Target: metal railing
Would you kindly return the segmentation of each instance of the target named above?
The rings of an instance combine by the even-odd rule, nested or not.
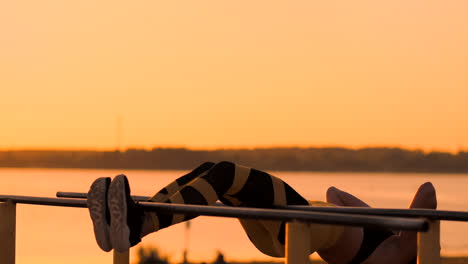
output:
[[[135,200],[139,201],[139,205],[146,211],[157,211],[163,213],[182,213],[209,216],[239,218],[260,219],[287,221],[286,228],[286,264],[304,264],[308,262],[311,239],[309,228],[311,223],[338,225],[346,225],[368,227],[379,227],[397,230],[409,230],[418,232],[418,264],[440,264],[440,220],[468,221],[468,212],[415,209],[387,209],[365,208],[288,206],[274,209],[256,208],[247,208],[231,207],[218,204],[213,206],[173,204],[146,202],[149,198],[144,196],[132,196]],[[7,195],[0,195],[0,235],[2,242],[0,249],[0,258],[4,264],[15,264],[15,258],[16,204],[26,204],[69,207],[86,208],[86,193],[58,192],[56,198]],[[114,250],[113,264],[129,264],[129,252],[120,253]]]
[[[327,207],[295,206],[288,205],[290,206],[278,207],[278,209],[283,209],[304,211],[313,212],[326,212],[330,213],[353,214],[365,215],[386,216],[418,218],[422,218],[435,219],[447,221],[468,221],[468,212],[460,211],[437,210],[427,209],[396,209],[380,208],[358,207]],[[55,196],[63,198],[70,198],[87,199],[87,193],[71,192],[57,192]],[[146,202],[152,197],[146,196],[131,196],[135,201]],[[216,206],[224,206],[223,204],[218,202]]]

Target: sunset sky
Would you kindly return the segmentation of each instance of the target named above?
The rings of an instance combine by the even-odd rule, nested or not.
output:
[[[468,148],[468,1],[395,0],[388,1],[101,1],[24,0],[0,2],[0,150],[17,149],[115,149],[119,141],[122,147],[182,146],[192,148],[290,146],[394,146],[455,151]]]

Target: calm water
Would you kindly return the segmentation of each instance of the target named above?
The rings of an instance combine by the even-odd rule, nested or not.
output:
[[[325,189],[332,185],[357,195],[372,206],[406,208],[419,185],[426,181],[432,181],[436,187],[438,194],[439,209],[468,211],[468,175],[419,174],[352,173],[272,172],[285,180],[306,197],[312,200],[325,200]],[[17,220],[17,264],[44,263],[56,264],[69,263],[111,263],[111,254],[100,251],[94,240],[91,223],[86,209],[78,209],[24,205],[19,205]],[[151,195],[185,172],[179,171],[136,171],[90,170],[40,169],[0,169],[0,194],[33,195],[54,197],[56,191],[69,191],[86,192],[94,178],[125,173],[129,177],[134,195]],[[224,252],[227,260],[270,259],[253,248],[236,219],[201,217],[192,221],[190,232],[188,237],[189,259],[196,260],[213,260],[217,250]],[[186,243],[183,223],[150,235],[143,240],[142,246],[159,248],[174,261],[180,260],[183,248]],[[442,227],[442,254],[450,255],[457,254],[468,254],[468,223],[443,222]]]

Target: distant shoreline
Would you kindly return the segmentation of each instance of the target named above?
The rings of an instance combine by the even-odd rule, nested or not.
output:
[[[457,153],[441,152],[424,152],[420,150],[410,150],[398,148],[363,148],[359,149],[339,148],[271,148],[249,149],[197,150],[193,150],[181,148],[155,148],[151,150],[139,149],[131,149],[124,151],[84,151],[62,150],[24,150],[0,151],[0,168],[49,168],[92,169],[126,169],[149,170],[189,170],[206,161],[218,162],[225,160],[264,170],[275,171],[319,172],[380,173],[448,173],[452,174],[468,173],[468,152],[461,151]]]
[[[334,174],[336,173],[353,174],[367,173],[372,174],[392,174],[396,176],[406,174],[424,175],[431,174],[435,175],[439,174],[448,175],[453,175],[468,176],[468,172],[425,172],[403,171],[328,171],[306,170],[266,170],[272,172],[286,172],[302,173],[300,172],[309,173],[315,173]],[[0,166],[0,169],[41,169],[64,170],[121,170],[144,171],[190,171],[186,169],[156,169],[134,168],[92,168],[70,167],[14,167]]]

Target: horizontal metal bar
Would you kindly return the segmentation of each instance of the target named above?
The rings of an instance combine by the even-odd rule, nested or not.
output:
[[[435,210],[429,209],[403,209],[381,208],[357,207],[321,207],[299,206],[288,206],[281,208],[286,208],[290,210],[299,210],[313,212],[322,212],[352,214],[354,214],[384,216],[409,217],[418,218],[422,217],[435,220],[456,221],[468,221],[468,212],[462,211]]]
[[[82,199],[64,199],[60,198],[38,197],[25,196],[9,195],[0,195],[0,202],[11,201],[15,203],[28,204],[38,205],[55,206],[70,207],[87,208],[86,200]]]
[[[138,205],[147,211],[157,211],[161,213],[180,213],[198,215],[239,218],[264,219],[286,221],[291,221],[295,220],[326,224],[359,226],[372,227],[381,227],[400,230],[426,231],[428,226],[427,221],[420,219],[410,219],[393,217],[369,216],[333,213],[309,212],[280,209],[274,209],[216,206],[192,205],[145,202],[140,202]],[[86,207],[86,200],[82,199],[70,199],[56,198],[17,196],[0,195],[0,201],[11,201],[16,203],[35,204],[58,206],[79,207]]]
[[[358,207],[323,207],[301,206],[285,206],[283,207],[278,207],[281,209],[296,210],[314,212],[323,212],[334,213],[351,214],[370,215],[404,217],[410,217],[417,218],[422,217],[436,220],[457,221],[468,221],[468,212],[462,211],[433,210],[431,209],[396,209],[380,208]],[[78,198],[87,198],[87,193],[67,192],[57,192],[57,197]],[[147,201],[151,198],[147,196],[132,196],[135,201]],[[221,203],[217,203],[218,205],[222,205]]]
[[[374,216],[367,216],[348,214],[313,212],[308,212],[295,210],[275,209],[254,208],[240,207],[215,206],[186,205],[165,203],[143,202],[138,202],[145,210],[171,213],[176,212],[210,216],[231,217],[240,218],[263,219],[289,221],[298,220],[324,224],[341,225],[361,226],[370,227],[384,227],[392,229],[426,231],[427,229],[427,221],[419,219],[412,219],[392,217]]]
[[[56,193],[57,198],[58,197],[65,198],[72,198],[87,199],[87,193],[73,192],[60,192],[60,191]],[[132,195],[133,200],[136,201],[150,201],[148,200],[152,197],[146,196],[136,196]]]

